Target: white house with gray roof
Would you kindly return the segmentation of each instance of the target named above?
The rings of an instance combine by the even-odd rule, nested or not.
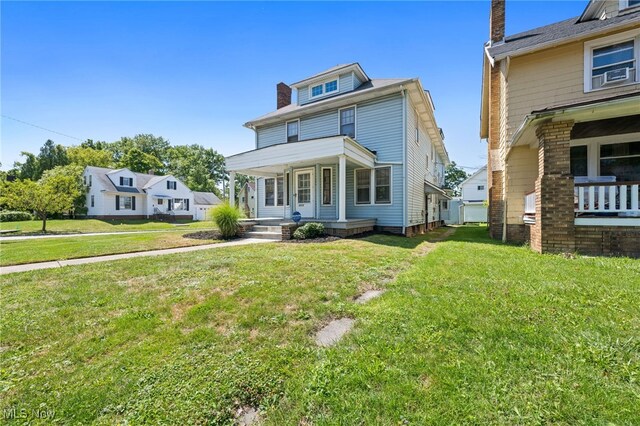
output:
[[[89,217],[105,219],[142,219],[167,214],[178,219],[204,219],[204,215],[198,215],[196,209],[196,197],[198,201],[198,207],[202,208],[211,201],[215,203],[217,197],[211,193],[198,193],[197,198],[193,192],[177,178],[171,175],[160,176],[133,172],[127,168],[115,169],[87,166],[83,175],[84,183],[87,188],[87,197],[86,204]]]
[[[443,133],[436,123],[433,100],[418,78],[371,79],[358,63],[337,66],[292,84],[278,83],[277,88],[277,110],[247,122],[244,126],[255,131],[255,149],[226,158],[226,168],[230,172],[232,189],[235,172],[256,177],[256,219],[286,223],[290,221],[294,212],[299,212],[303,221],[323,222],[332,234],[347,235],[375,228],[386,231],[409,235],[439,224],[439,199],[447,196],[443,190],[444,168],[449,162]],[[297,100],[292,104],[292,89],[297,92]]]

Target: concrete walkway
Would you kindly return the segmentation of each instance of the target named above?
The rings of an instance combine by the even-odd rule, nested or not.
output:
[[[66,260],[42,262],[27,264],[0,267],[0,275],[44,269],[57,268],[68,266],[78,265],[142,257],[163,255],[180,253],[236,246],[274,242],[274,240],[248,238],[222,243],[157,250],[109,255],[84,258]]]
[[[204,231],[210,231],[214,228],[174,228],[176,229],[152,230],[128,231],[114,232],[103,232],[81,233],[56,234],[46,235],[9,236],[5,237],[0,237],[0,242],[5,241],[15,241],[37,239],[59,238],[82,237],[112,235],[142,234],[147,233],[155,233],[185,231],[193,230],[193,232]]]

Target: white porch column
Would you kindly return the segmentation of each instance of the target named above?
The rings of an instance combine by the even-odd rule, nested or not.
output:
[[[339,213],[338,222],[346,222],[346,156],[343,154],[339,156],[338,178],[339,188],[338,190],[339,194],[339,201],[338,205],[339,209]]]
[[[235,197],[235,181],[236,173],[234,172],[230,172],[229,177],[229,201],[230,205],[234,207],[236,206]]]

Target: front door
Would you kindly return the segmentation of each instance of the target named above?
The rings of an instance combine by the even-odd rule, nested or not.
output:
[[[305,170],[299,170],[294,172],[294,208],[301,213],[303,218],[313,218],[314,214],[314,204],[313,175],[313,169],[307,169]]]

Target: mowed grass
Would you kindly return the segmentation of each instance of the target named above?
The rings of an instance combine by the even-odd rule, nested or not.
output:
[[[266,244],[3,276],[2,293],[2,406],[18,410],[48,409],[59,423],[231,424],[236,408],[247,405],[262,409],[265,424],[640,424],[640,308],[640,262],[628,259],[578,258],[538,255],[523,247],[506,246],[488,241],[484,227],[459,228],[454,236],[425,255],[431,245],[421,238],[378,236],[320,244]],[[331,319],[345,316],[356,319],[355,328],[334,348],[317,348],[313,342],[314,332]],[[353,297],[369,288],[387,288],[386,294],[364,305],[353,304]],[[32,417],[33,422],[51,423]]]
[[[189,246],[214,243],[219,240],[196,239],[185,236],[192,232],[168,232],[142,233],[118,235],[102,235],[79,237],[46,238],[38,239],[4,241],[0,238],[0,266],[4,266],[55,260],[62,260],[104,255]]]
[[[211,229],[215,226],[212,221],[194,221],[178,220],[174,223],[170,223],[150,220],[109,220],[87,219],[49,219],[46,225],[47,233],[84,233],[107,232],[139,231],[152,230],[191,229]],[[19,233],[6,234],[7,236],[20,235],[41,234],[42,221],[38,220],[30,221],[6,222],[0,222],[0,230],[10,230],[19,229]]]

